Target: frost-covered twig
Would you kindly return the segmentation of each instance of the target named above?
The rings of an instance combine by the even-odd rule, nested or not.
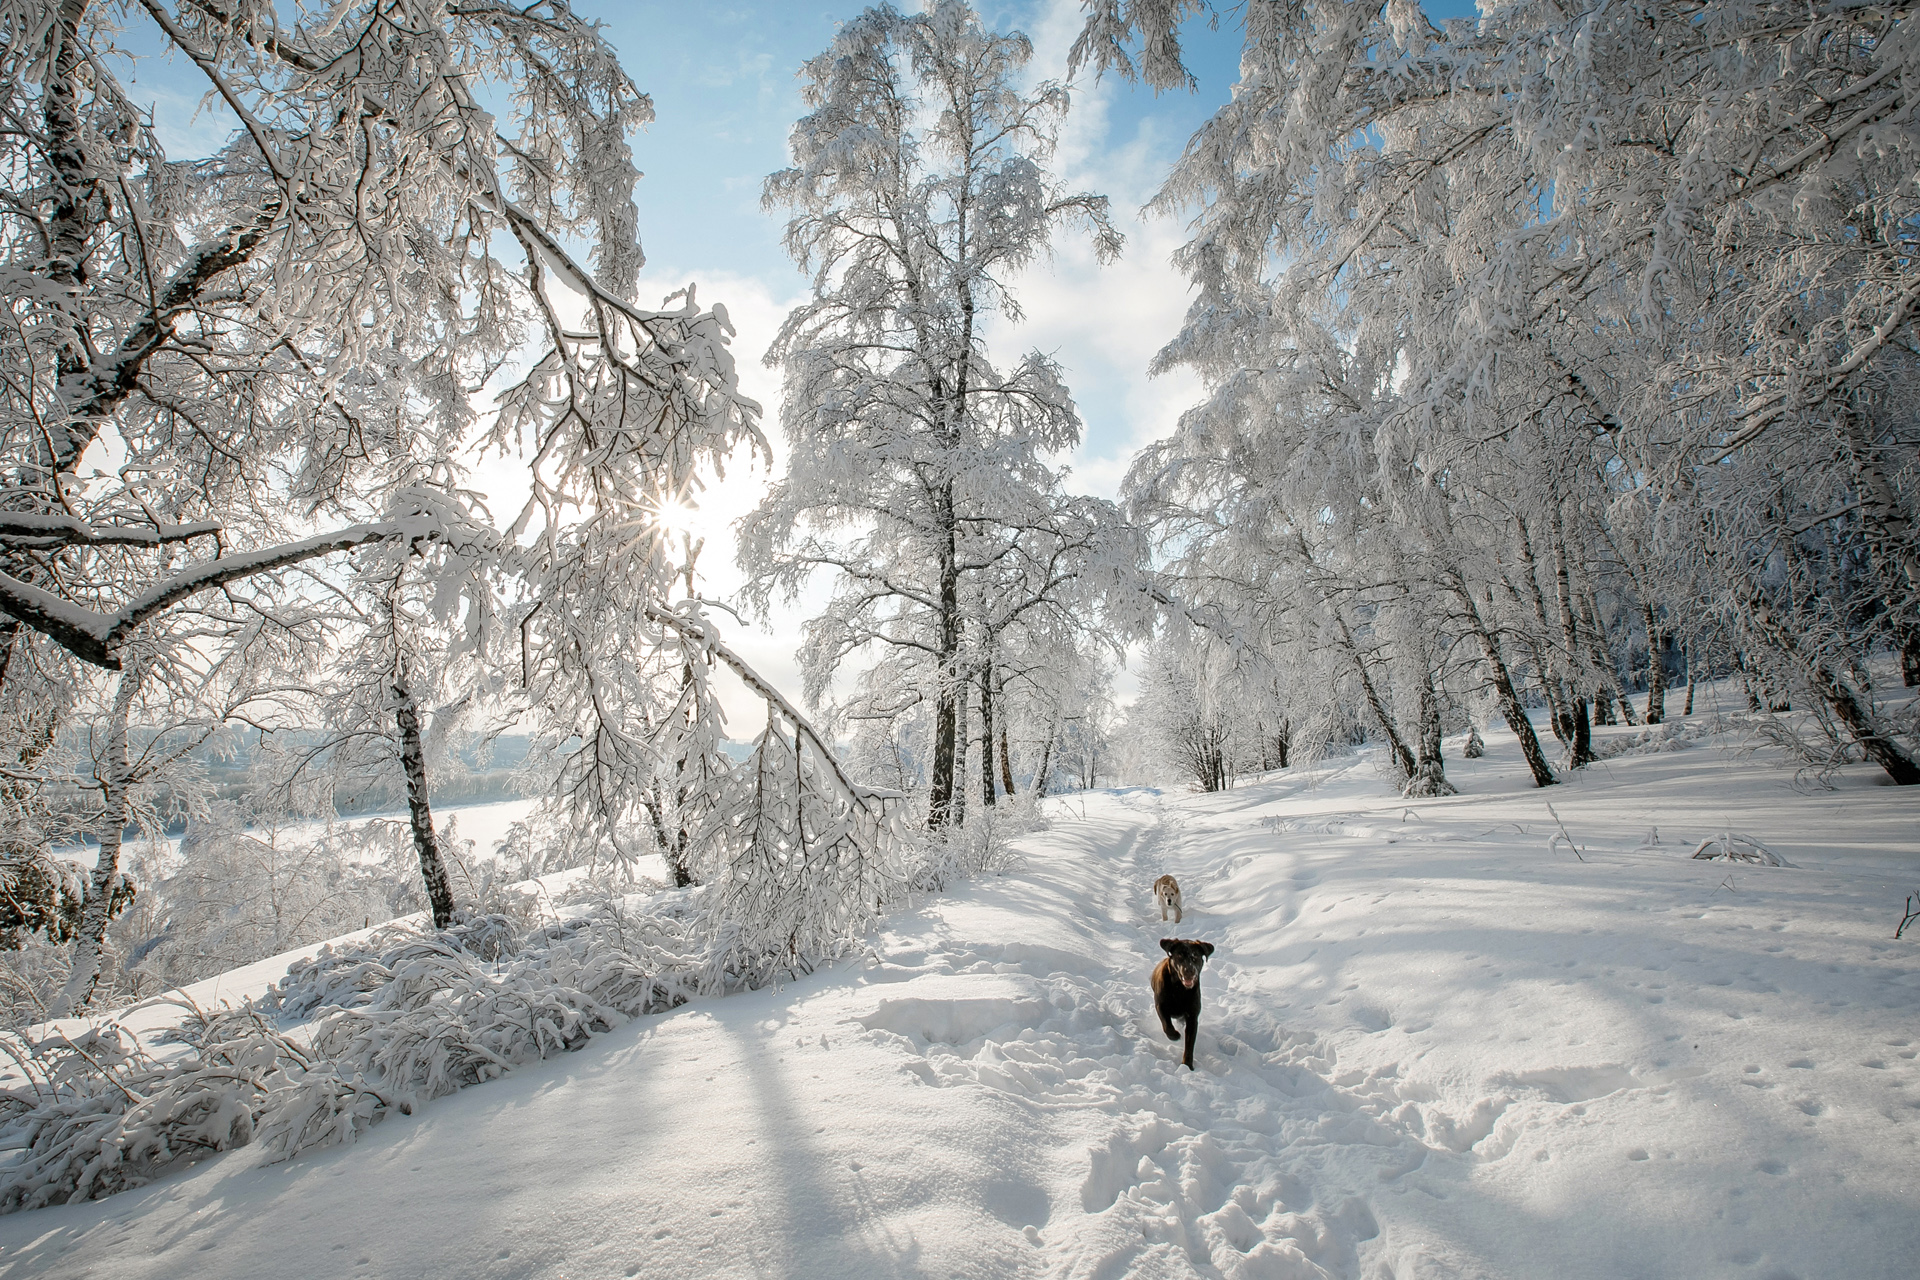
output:
[[[1719,835],[1701,840],[1689,857],[1699,860],[1741,862],[1757,865],[1788,867],[1793,865],[1774,852],[1753,836],[1723,830]]]
[[[1549,839],[1548,852],[1552,852],[1558,840],[1564,840],[1569,850],[1573,852],[1580,861],[1585,862],[1583,851],[1575,844],[1562,821],[1549,801],[1546,806],[1559,828],[1559,836]]]

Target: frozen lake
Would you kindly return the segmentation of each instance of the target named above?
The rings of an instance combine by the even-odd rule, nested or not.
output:
[[[433,811],[436,829],[444,832],[449,819],[455,820],[455,835],[462,843],[471,841],[474,854],[491,855],[505,839],[512,823],[526,819],[538,802],[536,798],[518,798],[465,805],[436,806]],[[166,862],[179,855],[181,834],[169,834],[163,837],[129,839],[125,848],[129,855],[157,856]],[[404,810],[341,818],[334,823],[335,830],[350,830],[372,822],[406,823],[407,816]],[[274,837],[279,841],[300,843],[321,834],[321,822],[282,826]],[[97,855],[97,843],[90,840],[86,844],[61,847],[57,852],[65,859],[91,865]]]

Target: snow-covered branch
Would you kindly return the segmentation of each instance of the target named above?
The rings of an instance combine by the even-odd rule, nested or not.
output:
[[[159,546],[219,534],[223,528],[218,522],[206,521],[179,524],[157,523],[145,525],[123,523],[99,524],[65,514],[20,512],[0,512],[0,545],[15,551],[43,551],[65,546]]]
[[[414,517],[392,521],[365,523],[290,543],[222,557],[185,569],[153,584],[122,607],[109,613],[92,610],[0,571],[0,610],[52,639],[83,660],[108,670],[119,670],[122,662],[115,651],[143,622],[179,602],[202,591],[288,567],[332,553],[379,541],[408,542],[436,539],[443,533],[439,522],[429,517]]]

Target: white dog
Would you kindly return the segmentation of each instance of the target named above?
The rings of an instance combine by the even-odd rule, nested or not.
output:
[[[1160,908],[1162,921],[1166,921],[1168,909],[1172,910],[1175,924],[1180,923],[1182,919],[1182,905],[1180,888],[1175,878],[1169,874],[1163,874],[1153,884],[1154,897]]]

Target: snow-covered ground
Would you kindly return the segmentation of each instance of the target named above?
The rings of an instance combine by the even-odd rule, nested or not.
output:
[[[1531,789],[1509,740],[1491,735],[1485,760],[1448,762],[1461,797],[1402,802],[1365,757],[1205,796],[1137,790],[1052,801],[1050,829],[1022,840],[1020,866],[890,919],[869,956],[789,985],[644,1018],[572,1054],[389,1119],[356,1144],[262,1170],[246,1148],[149,1187],[84,1205],[0,1217],[0,1277],[509,1277],[965,1275],[1360,1277],[1909,1277],[1920,1267],[1920,937],[1891,938],[1905,893],[1920,889],[1920,796],[1850,769],[1834,791],[1798,791],[1779,762],[1713,744],[1611,759],[1545,792]],[[1153,1021],[1145,980],[1163,935],[1147,887],[1163,871],[1180,877],[1189,915],[1177,934],[1215,942],[1194,1073]],[[1696,843],[1727,829],[1754,836],[1795,865],[1777,868],[1689,860]]]

